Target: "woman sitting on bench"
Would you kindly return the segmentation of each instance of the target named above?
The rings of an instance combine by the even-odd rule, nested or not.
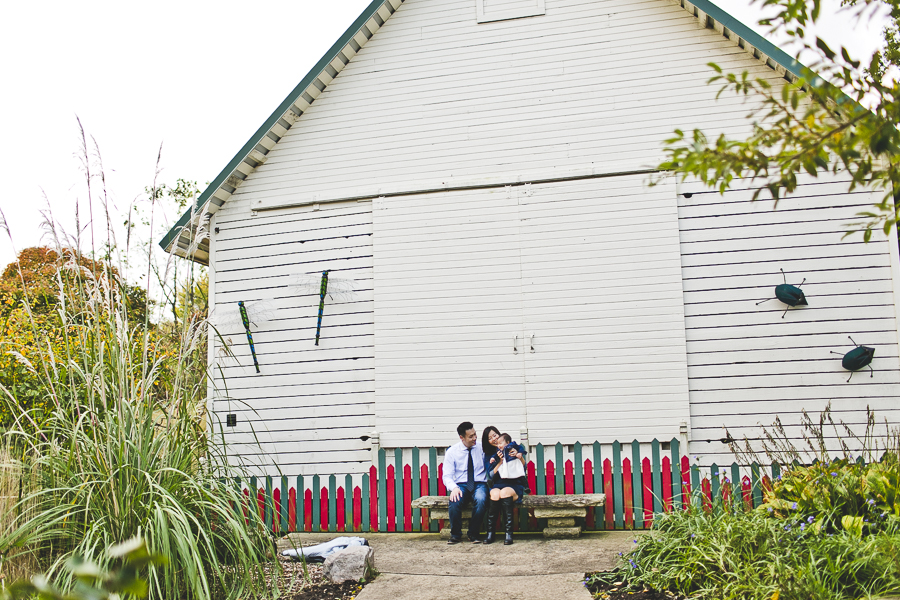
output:
[[[504,545],[513,544],[513,531],[514,503],[521,503],[524,496],[525,474],[524,447],[512,441],[510,434],[498,434],[495,428],[491,427],[486,439],[498,450],[492,456],[485,452],[485,469],[489,474],[489,478],[493,483],[490,493],[491,502],[487,519],[485,545],[495,542],[496,521],[500,507],[502,506],[505,531]]]

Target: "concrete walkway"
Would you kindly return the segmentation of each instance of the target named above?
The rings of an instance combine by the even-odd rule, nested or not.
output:
[[[515,543],[511,546],[463,543],[449,547],[436,533],[420,534],[369,534],[364,536],[375,550],[376,567],[382,574],[360,593],[356,600],[456,600],[464,598],[479,600],[590,600],[591,596],[582,584],[585,572],[608,570],[614,567],[618,553],[629,550],[633,545],[634,534],[630,532],[584,533],[581,538],[572,540],[546,540],[539,534],[517,534]],[[338,537],[334,534],[299,534],[303,545],[311,545]],[[286,539],[279,542],[279,547],[289,547],[291,542]]]

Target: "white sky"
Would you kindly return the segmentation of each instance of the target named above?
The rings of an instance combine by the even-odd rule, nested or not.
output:
[[[17,250],[42,243],[39,211],[45,208],[44,192],[57,219],[69,230],[74,229],[74,205],[80,201],[82,222],[87,214],[86,197],[77,152],[80,145],[76,114],[101,149],[111,196],[121,216],[153,180],[157,151],[162,143],[162,182],[173,184],[178,177],[205,183],[213,179],[285,97],[368,4],[370,0],[260,0],[250,3],[227,0],[158,0],[148,3],[101,0],[6,3],[0,31],[0,55],[5,56],[0,104],[0,159],[7,173],[0,200]],[[880,37],[882,21],[852,29],[844,16],[829,19],[820,32],[833,46],[846,45],[858,56],[870,56]],[[760,11],[747,0],[716,0],[718,5],[749,26],[755,26]],[[0,269],[14,259],[13,247],[5,236],[0,236]]]

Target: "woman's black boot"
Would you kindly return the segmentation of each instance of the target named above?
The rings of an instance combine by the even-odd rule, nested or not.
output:
[[[486,526],[486,537],[483,543],[486,544],[492,544],[495,540],[496,523],[500,507],[500,500],[490,500]]]
[[[513,498],[502,498],[501,501],[503,505],[505,529],[505,536],[504,545],[511,545],[513,542],[514,508],[514,502]]]

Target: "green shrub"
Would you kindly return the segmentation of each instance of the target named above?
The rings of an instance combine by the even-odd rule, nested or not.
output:
[[[745,511],[719,505],[709,512],[693,506],[657,517],[650,534],[639,537],[633,551],[623,555],[621,561],[622,576],[633,586],[667,590],[698,599],[770,599],[777,592],[782,600],[846,599],[866,597],[900,589],[900,519],[885,517],[877,533],[861,537],[845,530],[832,534],[814,527],[816,517],[795,512],[783,519],[761,510]]]

